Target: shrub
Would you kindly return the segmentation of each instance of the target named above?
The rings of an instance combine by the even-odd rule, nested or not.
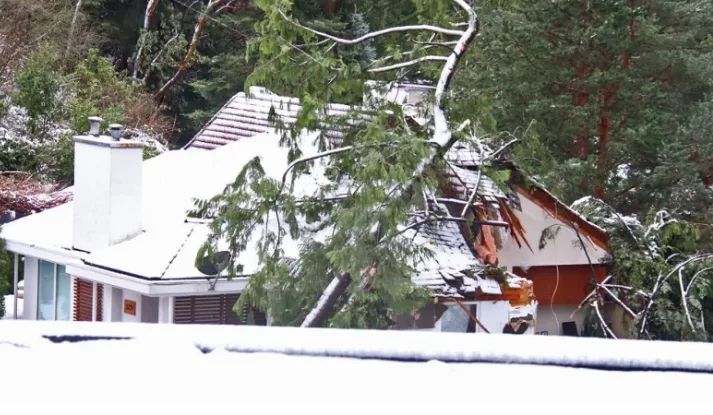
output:
[[[32,54],[28,58],[15,74],[16,91],[13,97],[13,102],[27,110],[28,120],[27,126],[30,133],[38,138],[43,139],[47,129],[47,124],[53,120],[60,108],[60,102],[58,98],[58,94],[63,78],[58,69],[58,58],[54,52],[43,46]]]

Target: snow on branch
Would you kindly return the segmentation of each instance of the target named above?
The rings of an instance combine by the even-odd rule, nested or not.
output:
[[[334,36],[328,34],[311,28],[298,23],[291,19],[280,9],[279,12],[285,20],[298,27],[324,38],[346,45],[355,45],[377,37],[392,33],[412,31],[429,31],[446,35],[457,36],[462,36],[465,32],[459,30],[449,29],[437,26],[429,25],[410,25],[398,26],[385,29],[368,33],[360,37],[353,39],[347,39]]]
[[[446,61],[449,59],[445,56],[429,55],[415,59],[386,66],[369,69],[368,72],[373,73],[377,73],[386,72],[407,67],[415,65],[423,62],[430,61]]]
[[[369,33],[355,39],[345,39],[330,35],[302,25],[292,20],[282,11],[278,11],[285,20],[296,26],[319,36],[344,45],[354,45],[379,36],[393,33],[413,31],[428,31],[451,36],[460,36],[453,49],[446,59],[440,73],[436,86],[433,112],[434,133],[429,142],[432,146],[428,155],[421,160],[414,170],[408,183],[396,193],[389,196],[393,199],[407,198],[415,192],[416,186],[426,169],[442,158],[455,141],[445,113],[444,100],[452,78],[460,61],[471,43],[478,33],[478,19],[475,11],[465,0],[453,0],[456,4],[468,13],[467,29],[465,31],[448,29],[430,25],[410,25],[393,27]],[[345,291],[350,281],[336,276],[323,293],[316,305],[303,322],[302,327],[311,327],[318,325],[318,321],[326,316],[333,307],[335,302]],[[377,240],[382,238],[380,225],[373,233]]]

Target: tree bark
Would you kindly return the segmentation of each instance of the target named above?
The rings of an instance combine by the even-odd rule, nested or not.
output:
[[[617,83],[610,83],[604,86],[603,100],[600,119],[600,127],[598,148],[599,152],[597,160],[597,185],[594,190],[594,197],[604,200],[605,192],[605,187],[608,174],[607,163],[607,154],[608,148],[611,138],[611,127],[612,101],[617,87]]]
[[[82,4],[82,0],[78,0],[75,6],[75,10],[73,16],[70,26],[70,30],[69,32],[65,54],[65,61],[69,55],[70,51],[72,47],[74,34],[79,13],[81,9]]]
[[[151,21],[154,15],[157,6],[160,0],[148,0],[148,1],[144,18],[143,31],[139,39],[139,45],[135,60],[134,59],[133,78],[135,79],[137,78],[139,69],[142,57],[143,50],[145,43],[145,39],[149,29]]]
[[[208,21],[208,16],[215,11],[217,7],[223,4],[226,0],[211,0],[205,11],[199,15],[194,31],[193,36],[183,60],[179,64],[178,70],[170,80],[164,84],[158,92],[153,96],[157,101],[163,98],[170,88],[182,78],[187,70],[193,65],[193,58],[196,53],[201,34]]]

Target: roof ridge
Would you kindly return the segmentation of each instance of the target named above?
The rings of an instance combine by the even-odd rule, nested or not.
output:
[[[209,121],[205,123],[201,129],[194,135],[188,143],[181,148],[182,150],[186,150],[190,148],[193,144],[203,133],[209,126],[213,124],[213,122],[225,109],[231,105],[234,100],[235,100],[241,95],[245,96],[245,93],[241,91],[236,94],[226,102],[224,106],[213,115]]]
[[[196,228],[196,223],[191,228],[178,248],[175,253],[161,273],[159,279],[163,278],[170,267],[181,252],[185,246],[188,240]],[[187,223],[189,222],[184,222]]]

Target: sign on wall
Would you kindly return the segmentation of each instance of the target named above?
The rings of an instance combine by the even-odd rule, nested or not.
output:
[[[131,300],[125,299],[124,302],[124,313],[129,315],[136,316],[136,302]]]

